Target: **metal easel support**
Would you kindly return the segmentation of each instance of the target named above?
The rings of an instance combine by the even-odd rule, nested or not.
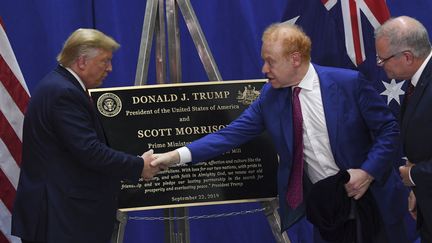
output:
[[[116,217],[118,222],[116,223],[114,228],[113,233],[111,240],[111,243],[122,243],[123,241],[125,229],[128,218],[128,216],[126,212],[123,212],[119,210],[117,210],[117,214]]]
[[[166,4],[166,11],[168,42],[169,68],[169,78],[172,83],[181,83],[181,64],[180,39],[178,21],[178,9],[180,9],[205,69],[210,80],[216,80],[221,81],[222,79],[194,11],[189,0],[147,0],[141,40],[140,49],[135,80],[135,85],[144,85],[147,81],[149,62],[152,46],[153,34],[156,33],[156,45],[155,50],[157,83],[164,83],[167,81],[166,72],[166,46],[165,41],[166,37],[165,30],[165,19],[164,13]],[[190,243],[189,231],[188,208],[178,208],[176,209],[165,209],[164,213],[167,218],[183,218],[180,220],[167,220],[165,224],[166,228],[166,241],[170,243]]]
[[[194,11],[189,0],[165,0],[167,9],[166,13],[167,25],[170,72],[170,80],[173,84],[181,82],[181,66],[180,43],[178,20],[178,9],[180,9],[199,55],[207,74],[209,80],[216,81],[223,81],[198,21]],[[140,49],[135,80],[135,85],[143,85],[147,83],[148,69],[154,31],[156,31],[156,46],[155,50],[156,62],[157,83],[166,83],[166,55],[165,34],[164,5],[164,0],[147,0],[141,40]],[[156,19],[160,20],[156,26]]]
[[[168,209],[164,209],[164,217],[170,220],[165,220],[165,243],[190,243],[190,230],[188,216],[188,208],[182,207],[184,208]]]
[[[281,224],[279,215],[277,209],[278,211],[279,206],[277,198],[276,198],[269,201],[265,201],[261,202],[262,205],[265,210],[264,212],[270,225],[273,234],[277,243],[291,243],[288,236],[286,232],[281,233]]]
[[[206,72],[210,81],[223,81],[216,64],[192,6],[189,0],[147,0],[140,47],[135,80],[135,85],[143,85],[147,83],[148,69],[154,31],[156,34],[156,46],[155,51],[157,84],[166,83],[167,79],[166,74],[166,57],[164,3],[166,7],[167,31],[168,37],[169,75],[171,83],[181,83],[181,63],[180,40],[178,21],[178,9],[180,9]],[[165,223],[165,243],[190,243],[188,213],[188,208],[178,208],[176,209],[165,209],[164,214],[167,219]],[[278,206],[277,201],[271,201],[262,203],[274,235],[278,243],[290,243],[286,233],[280,235],[280,223],[277,211]],[[121,243],[123,238],[124,230],[126,222],[122,222],[119,218],[120,223],[117,237],[121,241],[113,241],[113,243]],[[121,214],[121,219],[125,218]],[[155,23],[158,18],[158,24]]]

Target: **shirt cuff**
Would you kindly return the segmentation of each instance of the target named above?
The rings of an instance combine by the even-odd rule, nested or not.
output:
[[[177,164],[180,165],[185,164],[191,162],[192,160],[192,156],[190,150],[186,147],[182,147],[175,150],[177,150],[178,151],[180,159],[180,162]]]

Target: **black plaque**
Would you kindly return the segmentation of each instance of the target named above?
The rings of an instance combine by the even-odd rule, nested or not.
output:
[[[108,142],[113,148],[138,155],[149,149],[154,149],[155,153],[166,152],[185,145],[205,135],[216,131],[226,126],[241,114],[258,95],[265,80],[246,80],[244,81],[232,81],[142,86],[102,89],[94,89],[90,91],[107,136]],[[148,182],[142,180],[138,183],[122,182],[119,204],[119,208],[147,207],[153,206],[200,203],[223,201],[232,201],[271,198],[277,196],[276,183],[277,155],[266,133],[254,139],[213,159],[193,165],[186,165],[174,167],[162,172],[152,180]]]

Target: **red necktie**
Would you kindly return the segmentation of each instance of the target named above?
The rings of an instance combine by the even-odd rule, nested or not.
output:
[[[287,189],[286,198],[288,205],[293,209],[297,208],[303,200],[303,188],[302,184],[303,168],[303,121],[299,97],[299,94],[301,90],[299,87],[295,87],[293,94],[293,119],[294,141],[294,148],[293,163]]]
[[[408,102],[412,95],[413,95],[415,87],[414,86],[411,81],[412,80],[407,80],[408,84],[405,95],[406,102]]]

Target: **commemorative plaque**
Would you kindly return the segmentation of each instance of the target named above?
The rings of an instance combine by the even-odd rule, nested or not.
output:
[[[210,82],[156,85],[95,89],[90,91],[108,140],[111,147],[128,153],[140,155],[151,148],[157,153],[167,152],[186,145],[199,138],[222,129],[241,114],[258,96],[265,80],[244,80],[238,81]],[[141,180],[137,183],[122,181],[119,203],[119,208],[138,208],[156,206],[167,206],[172,207],[198,203],[202,205],[207,203],[265,199],[276,197],[277,193],[276,186],[277,155],[269,138],[264,133],[252,140],[217,157],[193,165],[189,164],[173,167],[161,172],[151,181]]]

